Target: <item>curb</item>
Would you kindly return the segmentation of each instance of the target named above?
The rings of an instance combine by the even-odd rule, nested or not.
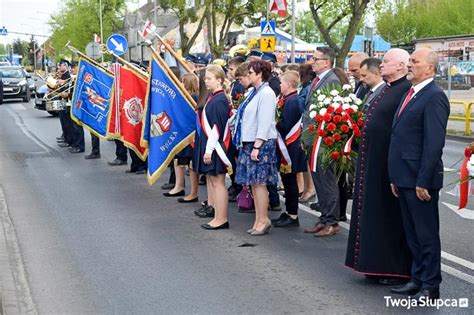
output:
[[[446,139],[449,140],[466,143],[470,143],[474,141],[474,139],[473,137],[458,135],[450,134],[446,134]]]
[[[17,238],[15,229],[10,217],[7,202],[4,193],[2,185],[0,187],[0,256],[1,306],[0,310],[1,314],[37,314],[37,312],[30,291],[22,255]]]

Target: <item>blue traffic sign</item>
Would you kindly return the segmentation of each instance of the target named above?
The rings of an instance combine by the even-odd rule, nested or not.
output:
[[[275,36],[275,32],[276,26],[275,20],[265,21],[261,21],[261,36]]]
[[[113,34],[108,38],[106,43],[107,49],[117,55],[121,55],[125,53],[128,47],[127,41],[125,37],[119,34]]]
[[[4,36],[8,35],[8,33],[7,29],[3,26],[0,30],[0,36]]]

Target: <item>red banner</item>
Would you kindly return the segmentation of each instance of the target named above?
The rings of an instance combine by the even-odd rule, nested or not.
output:
[[[148,148],[140,146],[140,142],[143,122],[142,119],[145,112],[145,101],[147,93],[147,80],[132,70],[118,64],[114,64],[114,72],[115,76],[114,89],[114,100],[110,115],[108,127],[108,134],[114,138],[121,140],[125,146],[133,150],[144,161],[148,154]]]

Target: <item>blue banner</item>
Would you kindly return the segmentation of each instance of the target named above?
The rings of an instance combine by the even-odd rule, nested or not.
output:
[[[74,91],[71,110],[71,117],[78,123],[86,127],[92,132],[98,136],[105,137],[107,133],[107,125],[113,93],[113,87],[114,77],[110,74],[86,60],[80,59],[79,66]]]
[[[166,71],[153,56],[151,63],[151,74],[149,83],[148,102],[143,134],[143,140],[148,143],[149,147],[148,166],[148,180],[151,186],[167,168],[174,156],[187,146],[193,140],[196,123],[196,114],[192,105],[184,95],[179,86],[176,85]]]

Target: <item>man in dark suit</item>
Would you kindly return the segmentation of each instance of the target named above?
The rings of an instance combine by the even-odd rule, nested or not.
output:
[[[377,58],[365,58],[361,63],[359,72],[360,78],[360,82],[366,87],[368,91],[365,97],[364,105],[363,110],[366,114],[370,106],[381,92],[386,85],[381,75],[380,66],[382,61]]]
[[[339,190],[336,175],[332,169],[322,169],[321,160],[319,157],[316,168],[316,172],[312,173],[313,182],[314,182],[318,198],[318,203],[322,214],[315,226],[304,230],[305,233],[311,233],[319,237],[331,236],[337,234],[340,229],[338,223],[339,211],[340,205]],[[306,103],[305,112],[303,118],[303,123],[304,127],[308,126],[312,120],[309,117],[309,104],[313,103],[312,97],[318,89],[330,88],[341,83],[336,75],[332,70],[335,58],[335,53],[330,47],[318,47],[315,52],[313,58],[313,70],[317,76],[312,82],[306,98]]]
[[[402,212],[403,223],[409,247],[413,257],[411,272],[411,281],[402,287],[390,289],[392,293],[411,295],[416,299],[439,299],[439,285],[441,281],[441,251],[439,231],[439,211],[438,207],[439,191],[443,185],[443,172],[442,153],[445,142],[446,127],[450,110],[449,101],[441,88],[433,81],[438,65],[438,56],[431,49],[422,48],[417,50],[411,55],[407,78],[412,82],[413,86],[402,101],[394,117],[389,154],[389,173],[393,194],[399,198]]]

